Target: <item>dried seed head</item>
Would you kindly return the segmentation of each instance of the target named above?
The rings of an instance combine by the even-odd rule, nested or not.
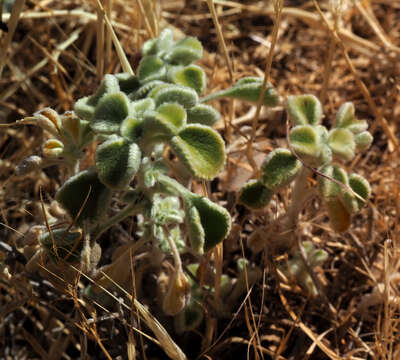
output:
[[[180,270],[175,271],[170,280],[167,292],[164,299],[163,304],[163,310],[167,315],[174,316],[183,310],[190,300],[190,286],[189,282],[184,273]]]

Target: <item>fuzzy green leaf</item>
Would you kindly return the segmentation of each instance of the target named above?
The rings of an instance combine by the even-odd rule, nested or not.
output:
[[[300,161],[288,150],[283,148],[278,148],[269,153],[262,164],[260,181],[268,188],[275,191],[290,183],[295,177],[298,173],[302,166]]]
[[[199,66],[193,64],[183,67],[178,66],[176,67],[171,67],[168,73],[168,78],[174,83],[178,85],[185,86],[189,87],[195,90],[199,95],[205,90],[206,86],[206,75],[204,70]]]
[[[231,223],[231,219],[227,210],[211,201],[207,198],[193,194],[189,197],[190,207],[194,207],[197,211],[200,217],[200,222],[205,234],[204,241],[204,251],[208,251],[220,242],[226,238],[230,231]]]
[[[177,156],[193,175],[198,178],[210,180],[214,178],[222,169],[225,163],[225,149],[224,142],[219,134],[212,129],[206,126],[198,124],[190,124],[180,131],[178,135],[173,137],[170,142],[171,147]]]
[[[154,80],[148,82],[143,85],[137,90],[129,95],[129,99],[133,100],[137,100],[145,98],[149,93],[152,90],[157,87],[166,83],[160,80]]]
[[[328,178],[319,175],[318,179],[319,191],[323,200],[327,200],[330,198],[339,197],[343,190],[343,187]],[[338,181],[346,186],[348,185],[348,177],[346,171],[342,168],[337,166],[327,165],[320,169],[321,173],[325,175]]]
[[[345,102],[339,109],[336,118],[335,126],[338,128],[345,128],[349,130],[354,134],[357,134],[366,130],[367,130],[368,126],[367,122],[364,120],[358,120],[355,116],[355,109],[353,103],[349,102]]]
[[[121,125],[120,131],[121,135],[132,141],[136,141],[137,139],[141,137],[143,130],[143,125],[144,115],[147,111],[154,110],[155,106],[154,102],[151,98],[144,99],[135,101],[130,104],[130,109],[129,114],[124,120]]]
[[[70,263],[75,263],[80,261],[80,254],[83,248],[83,239],[81,231],[67,231],[67,229],[56,229],[49,232],[47,232],[41,235],[39,240],[42,245],[45,249],[50,258],[55,262],[62,260],[66,261]]]
[[[93,118],[95,110],[95,107],[89,104],[89,97],[84,97],[75,102],[74,109],[74,110],[78,117],[84,120],[88,120],[89,121]]]
[[[352,173],[349,177],[349,185],[351,189],[363,199],[366,201],[369,199],[371,192],[371,188],[369,182],[365,178],[360,175]],[[345,206],[350,213],[354,213],[360,211],[365,204],[362,200],[358,198],[348,191],[344,191],[342,200]]]
[[[204,104],[198,104],[187,110],[187,123],[196,123],[211,126],[215,125],[220,119],[221,115],[214,107]]]
[[[106,74],[103,78],[101,82],[99,87],[94,95],[90,96],[88,100],[88,104],[92,106],[96,106],[102,97],[107,94],[111,94],[116,93],[120,91],[119,84],[117,79],[114,75],[108,74]]]
[[[168,141],[172,136],[177,135],[179,131],[186,123],[186,113],[184,108],[178,104],[174,103],[164,103],[156,109],[156,111],[147,112],[145,119],[143,130],[143,142],[147,143],[162,142]]]
[[[177,333],[186,333],[194,330],[202,323],[204,316],[204,312],[202,307],[198,301],[193,300],[189,302],[189,303],[175,318],[175,325]]]
[[[349,177],[349,184],[353,191],[355,192],[365,200],[368,200],[371,194],[371,188],[369,183],[365,178],[358,174],[357,174],[352,173]],[[363,203],[360,199],[357,199],[358,204],[360,208],[364,205],[364,201]]]
[[[164,103],[177,103],[181,105],[186,108],[190,108],[196,105],[198,101],[198,96],[195,90],[189,88],[176,85],[173,85],[163,88],[159,91],[157,93],[154,98],[155,103],[157,107]]]
[[[162,59],[155,55],[150,55],[143,58],[140,63],[137,71],[139,79],[142,83],[151,81],[156,80],[163,80],[166,75],[166,68]]]
[[[333,154],[343,159],[348,161],[354,158],[356,145],[354,138],[354,134],[350,130],[343,128],[336,128],[329,132],[328,140],[328,144],[331,149]]]
[[[159,225],[169,225],[182,223],[184,219],[185,215],[184,211],[182,210],[179,198],[175,196],[169,196],[163,197],[158,194],[155,194],[152,201],[151,215],[151,221]]]
[[[350,226],[351,216],[342,201],[343,187],[327,178],[320,176],[318,179],[320,194],[327,209],[332,228],[338,232],[343,232]],[[348,184],[348,177],[346,172],[342,167],[328,165],[320,170],[323,174],[332,178],[347,186]]]
[[[157,54],[157,49],[156,45],[157,43],[157,39],[153,38],[146,41],[142,46],[141,52],[143,56],[153,55]]]
[[[156,110],[160,117],[161,117],[170,123],[178,130],[182,129],[186,124],[186,112],[184,108],[178,104],[174,103],[165,103],[161,105],[156,109]]]
[[[188,232],[191,247],[196,253],[200,254],[204,254],[205,232],[201,224],[201,220],[200,215],[198,211],[195,207],[191,206],[186,210],[186,214],[187,218],[186,223],[189,231]]]
[[[99,221],[108,208],[108,205],[111,199],[112,191],[109,189],[99,180],[97,172],[93,170],[85,170],[70,178],[60,187],[56,194],[56,199],[67,211],[74,220],[83,206],[83,209],[76,223],[81,224],[85,221],[94,222]]]
[[[115,75],[115,76],[117,80],[121,91],[128,95],[134,92],[140,87],[140,83],[138,77],[134,75],[132,75],[128,73],[120,73]]]
[[[157,38],[146,41],[143,45],[141,51],[144,56],[149,55],[161,54],[170,49],[173,45],[173,34],[171,30],[169,29],[164,29],[159,35]]]
[[[157,53],[163,53],[171,49],[174,43],[173,37],[173,33],[171,29],[165,28],[159,35],[156,42],[156,49]]]
[[[100,133],[109,133],[118,132],[118,131],[123,120],[128,116],[129,112],[129,100],[125,94],[121,92],[109,94],[103,96],[96,107],[93,119],[90,125],[93,131]]]
[[[318,130],[314,126],[308,125],[298,125],[293,128],[290,132],[290,142],[292,147],[296,154],[306,161],[310,159],[313,163],[318,161],[320,155],[321,149],[320,138]]]
[[[322,108],[321,104],[317,98],[313,95],[301,95],[297,96],[289,96],[286,105],[286,109],[289,116],[292,121],[295,125],[317,125],[321,122],[322,116]]]
[[[365,151],[371,146],[373,139],[373,137],[369,131],[364,131],[359,133],[358,133],[354,138],[356,146],[356,150],[361,152]]]
[[[200,101],[205,102],[223,97],[235,98],[241,100],[250,102],[257,103],[261,93],[262,88],[263,80],[262,78],[252,77],[247,77],[239,80],[236,84],[229,88],[209,95],[205,97]],[[277,106],[280,101],[279,96],[275,88],[271,84],[267,83],[262,104],[266,106]]]
[[[105,142],[98,146],[95,155],[95,164],[98,171],[98,175],[101,182],[110,188],[116,190],[122,190],[126,189],[130,182],[136,174],[139,168],[141,160],[141,152],[137,144],[132,143],[125,139],[117,136],[112,136]]]
[[[241,203],[251,208],[258,209],[265,207],[271,199],[274,193],[264,185],[258,180],[253,179],[247,182],[242,188],[239,200]]]
[[[165,54],[164,59],[168,62],[175,64],[187,65],[193,62],[202,58],[203,52],[203,48],[200,42],[196,38],[192,37],[186,37],[176,42],[170,51]]]

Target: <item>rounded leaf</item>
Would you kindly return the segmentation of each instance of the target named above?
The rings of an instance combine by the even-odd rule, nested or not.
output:
[[[74,106],[74,110],[78,117],[84,120],[88,120],[89,121],[93,118],[95,110],[94,106],[89,104],[89,97],[83,97],[76,102]]]
[[[119,83],[117,78],[113,75],[110,74],[106,74],[103,78],[101,82],[99,87],[94,95],[90,96],[88,100],[88,105],[95,106],[97,105],[99,101],[104,95],[109,94],[116,93],[120,91]]]
[[[130,109],[129,114],[123,121],[120,129],[121,135],[132,141],[135,141],[142,136],[143,128],[144,113],[147,111],[153,110],[155,107],[154,101],[150,98],[135,101],[130,104]]]
[[[122,136],[131,141],[136,141],[142,136],[143,132],[143,128],[144,120],[139,117],[135,115],[128,115],[124,120],[121,125],[120,132]]]
[[[137,100],[145,98],[151,90],[161,85],[166,83],[160,80],[155,80],[147,82],[143,85],[137,90],[129,95],[129,99],[133,100]]]
[[[70,263],[75,263],[80,261],[80,255],[83,248],[83,239],[81,231],[67,231],[67,229],[57,229],[47,232],[41,235],[39,240],[42,245],[51,259],[56,262],[60,260],[66,261]]]
[[[343,195],[343,201],[345,205],[349,212],[354,213],[360,211],[365,204],[365,203],[369,198],[371,193],[371,188],[369,182],[365,178],[360,175],[352,173],[349,177],[349,185],[351,189],[363,199],[365,200],[365,202],[360,199],[348,191],[345,191]]]
[[[178,333],[185,333],[194,330],[202,323],[204,316],[204,312],[202,307],[198,301],[191,301],[175,318],[175,328]]]
[[[252,179],[245,184],[242,189],[239,200],[241,203],[251,208],[258,209],[265,207],[271,199],[274,193],[264,185],[258,180]]]
[[[231,219],[227,210],[217,204],[202,196],[192,194],[189,200],[190,201],[190,205],[196,209],[199,215],[201,225],[204,231],[204,252],[209,250],[227,237],[230,231],[231,225]]]
[[[154,80],[161,80],[165,78],[166,74],[166,68],[162,59],[155,55],[150,55],[143,58],[140,63],[137,71],[140,82],[146,82]]]
[[[202,58],[203,54],[203,48],[199,40],[193,37],[186,37],[176,42],[170,51],[165,54],[164,59],[173,64],[178,64],[187,65],[193,62]]]
[[[141,52],[143,56],[151,55],[155,55],[157,52],[156,44],[157,40],[158,39],[153,38],[146,41],[142,46]]]
[[[337,113],[336,118],[335,127],[341,128],[345,128],[349,126],[356,120],[355,115],[355,109],[353,103],[349,102],[345,102],[347,103],[342,104],[339,109]]]
[[[140,86],[140,83],[138,77],[134,75],[132,75],[128,73],[121,73],[114,75],[117,80],[119,85],[120,91],[124,92],[127,95],[131,94],[131,93],[136,91]]]
[[[198,96],[195,90],[186,87],[175,85],[170,85],[172,86],[165,87],[158,91],[154,98],[155,103],[157,107],[164,103],[177,103],[181,105],[186,108],[192,107],[196,105],[198,101]]]
[[[336,166],[328,165],[319,170],[322,173],[328,177],[319,176],[318,179],[319,190],[323,200],[328,200],[331,198],[335,198],[341,195],[342,191],[343,191],[343,187],[328,178],[332,178],[347,186],[348,184],[348,177],[346,172],[343,168]]]
[[[159,53],[163,53],[167,51],[172,47],[174,43],[172,30],[168,28],[165,28],[159,35],[156,40],[156,52]]]
[[[80,211],[80,215],[76,220],[77,225],[85,221],[94,222],[98,221],[104,215],[108,208],[109,203],[111,199],[112,191],[105,186],[99,179],[96,171],[89,169],[81,172],[67,180],[56,193],[56,199],[67,211],[74,220]]]
[[[155,108],[155,104],[152,98],[147,98],[145,99],[139,100],[131,102],[130,107],[130,113],[132,113],[136,115],[141,116],[147,111],[156,109]]]
[[[221,118],[221,114],[213,107],[209,105],[203,104],[198,104],[188,109],[187,110],[187,123],[196,123],[205,125],[212,126],[218,122]]]
[[[345,160],[350,160],[354,158],[356,145],[353,133],[349,130],[344,128],[335,128],[329,132],[328,140],[328,144],[331,149],[333,154]]]
[[[353,103],[349,102],[345,102],[339,109],[336,118],[335,126],[338,128],[345,128],[349,130],[354,134],[357,134],[364,131],[368,129],[368,123],[364,120],[358,120],[355,116],[355,109]]]
[[[168,50],[173,46],[173,34],[171,30],[167,28],[162,31],[157,38],[146,41],[143,45],[141,51],[144,56],[147,55],[152,55],[156,54],[163,53]]]
[[[112,136],[110,139],[98,146],[95,155],[95,163],[100,181],[111,189],[118,190],[126,189],[129,184],[138,171],[141,161],[141,152],[138,145],[118,136]]]
[[[90,125],[93,131],[100,133],[109,133],[118,132],[121,124],[124,119],[128,116],[129,112],[129,100],[125,94],[121,92],[109,94],[103,96],[96,107],[93,119]]]
[[[173,137],[170,142],[171,147],[177,156],[193,175],[199,178],[210,180],[214,178],[222,169],[225,163],[225,158],[226,158],[224,142],[219,134],[212,129],[206,126],[198,124],[190,124],[180,131],[178,135]]]
[[[313,161],[318,160],[321,150],[320,138],[319,133],[315,127],[310,125],[298,125],[293,128],[290,132],[290,142],[293,149],[297,155],[306,160],[311,160]]]
[[[186,123],[186,113],[184,108],[178,104],[174,103],[165,103],[158,107],[156,111],[147,112],[145,119],[143,131],[143,142],[148,143],[162,141],[160,142],[168,141],[172,136],[177,135],[179,131]]]
[[[321,122],[322,116],[322,107],[320,101],[313,95],[301,95],[297,96],[289,96],[286,105],[286,109],[288,114],[295,125],[317,125]]]
[[[191,206],[186,211],[186,222],[188,230],[188,234],[190,242],[191,247],[196,253],[200,254],[204,254],[205,232],[201,224],[200,216],[198,211],[195,207]]]
[[[222,97],[227,97],[234,98],[250,102],[257,103],[259,99],[262,89],[263,79],[255,77],[247,77],[241,79],[232,87],[222,91],[220,94],[210,95],[211,98]],[[264,94],[264,98],[262,104],[266,106],[277,106],[280,101],[279,96],[275,88],[269,83],[267,83]]]
[[[192,64],[185,67],[172,67],[169,72],[168,76],[173,83],[184,86],[189,87],[195,90],[199,95],[205,90],[206,86],[206,75],[204,70],[199,66]]]
[[[371,146],[373,139],[373,137],[369,131],[364,131],[354,136],[356,137],[353,139],[355,140],[356,148],[357,151],[365,151]]]
[[[262,164],[260,181],[268,188],[275,191],[284,186],[290,183],[295,177],[298,173],[302,166],[301,162],[288,150],[283,148],[278,148],[269,153]]]
[[[156,109],[156,110],[160,117],[172,124],[177,130],[181,129],[182,127],[186,125],[186,112],[184,108],[178,104],[174,103],[165,103],[161,105]]]

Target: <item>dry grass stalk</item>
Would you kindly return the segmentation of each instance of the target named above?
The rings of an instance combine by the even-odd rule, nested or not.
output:
[[[251,135],[247,144],[246,153],[247,158],[249,162],[253,169],[253,175],[258,177],[259,171],[257,165],[253,157],[253,143],[255,139],[256,131],[258,127],[258,123],[262,105],[262,100],[263,100],[267,84],[270,79],[270,75],[271,69],[275,46],[278,38],[278,33],[281,20],[281,17],[284,4],[284,0],[274,0],[273,5],[274,3],[275,20],[272,35],[271,43],[266,63],[262,88],[259,99],[257,103],[256,113],[255,114],[252,123],[252,128]]]
[[[0,78],[1,78],[3,70],[7,56],[7,51],[9,48],[19,20],[24,6],[25,4],[25,0],[16,0],[12,10],[11,15],[8,22],[8,32],[3,40],[1,44],[3,50],[0,55]],[[5,21],[5,16],[4,19]]]

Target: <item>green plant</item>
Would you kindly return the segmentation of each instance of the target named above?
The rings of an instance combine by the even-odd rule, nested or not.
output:
[[[315,296],[318,294],[317,288],[316,287],[304,261],[301,256],[300,249],[296,248],[291,255],[291,257],[286,263],[279,266],[279,268],[286,276],[290,277],[294,277],[299,283],[310,295]],[[322,265],[328,257],[328,253],[322,249],[317,249],[311,241],[304,241],[302,245],[304,250],[306,261],[308,261],[309,266],[311,271],[315,268]]]
[[[290,206],[285,214],[279,217],[273,223],[257,232],[252,237],[250,245],[256,252],[267,244],[272,247],[290,248],[293,244],[293,235],[298,217],[312,192],[307,183],[307,179],[314,171],[317,175],[318,183],[318,193],[327,210],[331,225],[334,230],[340,232],[344,231],[350,226],[351,215],[359,211],[370,195],[370,186],[367,180],[358,174],[348,174],[344,168],[337,164],[337,160],[348,161],[354,158],[356,151],[366,151],[372,142],[372,136],[367,130],[368,126],[366,122],[355,118],[353,103],[346,103],[341,106],[337,114],[334,127],[329,131],[325,126],[321,125],[322,113],[322,108],[318,99],[312,95],[289,96],[286,102],[286,111],[290,120],[294,126],[288,134],[289,145],[290,149],[278,148],[269,153],[262,164],[260,177],[249,181],[243,188],[240,195],[240,201],[250,208],[259,209],[267,205],[274,194],[294,181]]]
[[[98,283],[110,289],[115,289],[108,276],[121,285],[129,285],[130,269],[125,265],[129,258],[129,247],[144,248],[151,254],[152,266],[161,269],[163,259],[170,254],[174,260],[174,269],[169,278],[168,290],[164,293],[163,308],[167,315],[177,315],[190,300],[190,287],[182,268],[181,254],[188,252],[198,258],[227,237],[232,223],[228,211],[204,196],[192,192],[177,180],[211,180],[221,171],[225,163],[225,147],[223,139],[211,126],[221,118],[217,110],[204,102],[223,96],[230,96],[255,101],[261,92],[262,80],[254,78],[244,78],[230,89],[202,99],[198,98],[206,87],[206,72],[199,66],[192,63],[202,57],[202,46],[196,38],[188,37],[174,42],[171,31],[167,29],[162,32],[158,38],[147,41],[142,48],[143,57],[135,75],[126,74],[106,75],[95,93],[77,101],[73,110],[60,115],[49,107],[39,111],[32,117],[21,119],[20,124],[37,124],[52,136],[44,142],[42,156],[31,155],[17,167],[17,174],[22,175],[57,164],[67,170],[67,177],[54,197],[67,213],[60,222],[53,220],[39,238],[41,255],[56,264],[70,262],[95,275]],[[94,249],[99,252],[98,240],[103,232],[130,216],[136,216],[137,225],[136,234],[141,240],[118,252],[103,274],[95,271],[99,256],[91,256]],[[275,90],[269,85],[263,102],[269,105],[277,104],[279,100]],[[92,164],[84,169],[81,163],[89,146],[95,150]],[[84,293],[96,297],[100,291],[98,286],[89,286]],[[112,200],[125,205],[110,216]],[[143,273],[145,268],[138,268],[136,273]]]

